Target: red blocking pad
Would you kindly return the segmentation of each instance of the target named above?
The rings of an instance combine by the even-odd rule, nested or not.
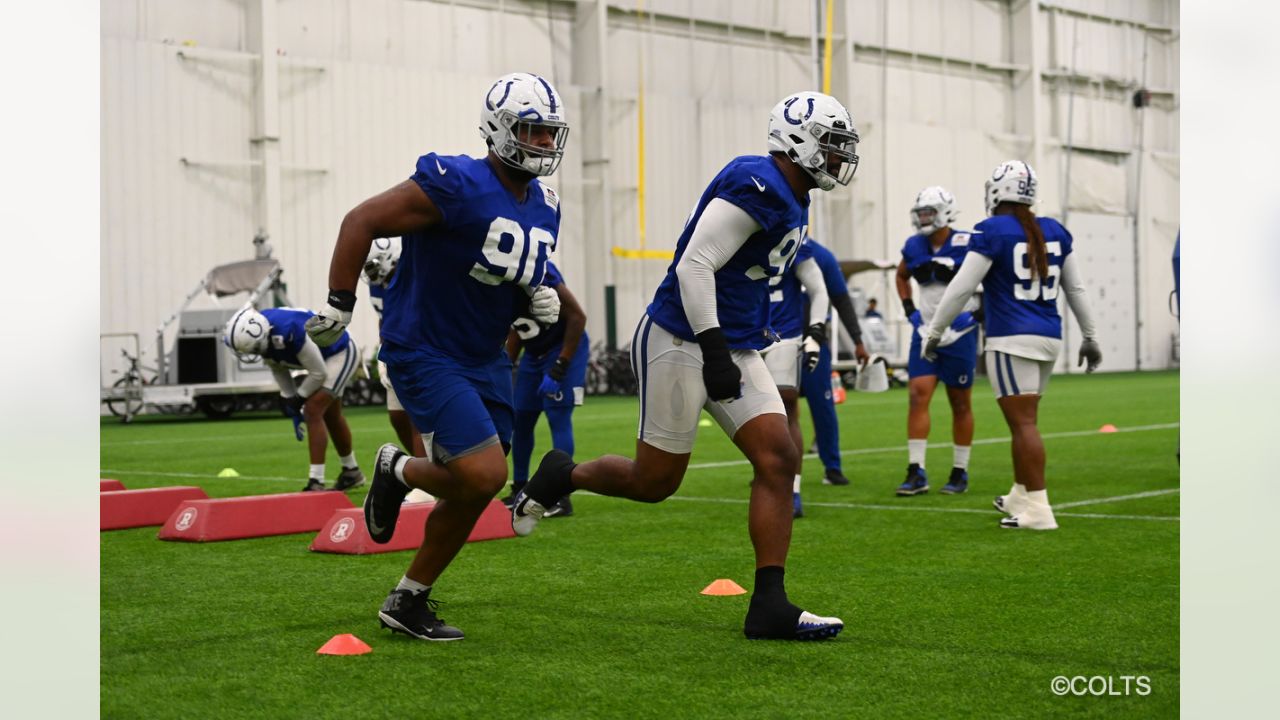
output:
[[[125,490],[126,489],[120,481],[113,479],[100,479],[100,492]]]
[[[329,491],[325,492],[304,492],[196,500],[182,503],[174,509],[157,536],[160,540],[203,542],[241,539],[310,532],[320,529],[338,508],[352,508],[352,503],[345,493]]]
[[[402,506],[395,531],[389,543],[380,545],[373,542],[365,526],[362,508],[343,509],[334,513],[310,545],[311,551],[344,554],[371,554],[413,549],[417,549],[422,543],[428,517],[435,506],[434,502],[406,504]],[[496,498],[486,508],[468,537],[468,542],[516,537],[511,525],[511,512]]]
[[[100,530],[109,530],[159,525],[163,525],[177,506],[185,501],[206,498],[206,493],[200,487],[186,486],[167,487],[100,492]]]

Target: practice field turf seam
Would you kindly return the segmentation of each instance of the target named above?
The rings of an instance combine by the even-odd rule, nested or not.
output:
[[[902,452],[904,448],[903,444],[883,447],[851,449],[841,451],[841,456],[847,456],[893,452]],[[1180,422],[1129,427],[1116,429],[1116,433],[1144,432],[1179,428]],[[1043,439],[1055,439],[1077,437],[1099,436],[1106,435],[1096,430],[1069,431],[1041,434]],[[738,466],[750,464],[746,459],[690,464],[687,469],[708,469]],[[1001,444],[1010,442],[1010,436],[993,438],[976,439],[970,444],[975,445]],[[943,449],[952,447],[953,443],[936,443],[930,442],[930,449]],[[808,453],[803,456],[807,459],[818,458],[817,454]]]

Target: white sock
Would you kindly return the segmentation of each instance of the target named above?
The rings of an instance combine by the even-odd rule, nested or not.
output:
[[[802,477],[800,474],[796,474],[794,478],[793,485],[793,494],[800,494],[801,478]]]
[[[928,439],[908,439],[909,463],[918,465],[919,467],[924,468]]]
[[[395,464],[393,471],[396,478],[408,487],[409,486],[404,477],[404,470],[410,458],[407,455],[399,459]]]
[[[357,467],[357,463],[355,459],[355,455],[353,451],[352,453],[339,457],[341,466],[345,469],[353,469]]]
[[[319,464],[310,464],[309,469],[309,478],[323,482],[325,478],[325,466],[324,462]]]
[[[957,445],[953,447],[953,466],[967,471],[970,458],[971,450],[971,446],[961,446]]]
[[[432,587],[421,583],[411,579],[403,575],[395,589],[398,590],[409,590],[415,595],[420,593],[429,591]]]
[[[1019,498],[1025,500],[1027,494],[1024,485],[1015,482],[1009,493],[1010,496]]]
[[[1047,490],[1039,490],[1035,491],[1026,491],[1026,498],[1033,504],[1047,506],[1049,505],[1047,497]]]

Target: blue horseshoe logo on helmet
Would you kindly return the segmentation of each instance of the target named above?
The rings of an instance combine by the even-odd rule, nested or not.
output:
[[[492,103],[489,98],[497,87],[499,83],[494,84],[486,95],[486,103],[489,110],[494,110],[498,107],[501,107],[507,98],[508,98],[511,87],[514,83],[514,79],[507,82],[503,95],[496,104]]]
[[[790,117],[789,110],[792,105],[801,98],[797,96],[788,100],[784,105],[784,119],[789,123],[795,125],[800,125],[812,115],[814,110],[814,98],[807,98],[807,108],[803,117],[796,119]]]

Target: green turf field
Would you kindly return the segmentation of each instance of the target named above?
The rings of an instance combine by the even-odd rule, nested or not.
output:
[[[789,595],[806,610],[843,617],[847,627],[835,641],[803,644],[744,640],[740,629],[748,597],[704,597],[697,592],[716,578],[730,578],[750,589],[754,568],[746,527],[749,469],[717,428],[703,428],[681,492],[663,504],[649,505],[578,494],[575,517],[544,521],[529,538],[470,544],[436,586],[442,616],[468,633],[463,642],[435,644],[394,636],[377,626],[377,608],[401,575],[411,555],[340,556],[308,553],[311,534],[198,545],[159,542],[154,527],[101,534],[101,709],[108,718],[263,718],[912,717],[1175,716],[1179,697],[1178,375],[1155,373],[1055,377],[1041,409],[1050,494],[1061,529],[1045,533],[1000,530],[990,499],[1011,485],[1007,432],[985,380],[973,392],[977,429],[968,495],[937,495],[952,457],[949,447],[930,447],[931,494],[911,499],[892,495],[905,470],[906,391],[851,396],[839,409],[848,488],[822,486],[817,458],[806,459],[805,518],[796,523],[788,571]],[[225,421],[102,422],[101,476],[121,479],[129,488],[197,483],[212,497],[295,491],[305,483],[306,454],[283,417]],[[578,459],[609,453],[632,454],[637,408],[635,399],[591,398],[575,415]],[[1126,675],[1150,677],[1150,695],[1056,697],[1049,684],[1058,675],[1112,676],[1118,693]],[[376,446],[395,438],[380,407],[348,411],[366,475]],[[337,633],[354,633],[374,647],[369,656],[319,657],[314,650]],[[950,414],[942,394],[934,398],[933,443],[950,442]],[[225,466],[237,469],[240,479],[214,477]],[[541,426],[535,462],[550,440]],[[330,483],[338,465],[330,448]],[[1122,432],[1096,433],[1107,422]]]

